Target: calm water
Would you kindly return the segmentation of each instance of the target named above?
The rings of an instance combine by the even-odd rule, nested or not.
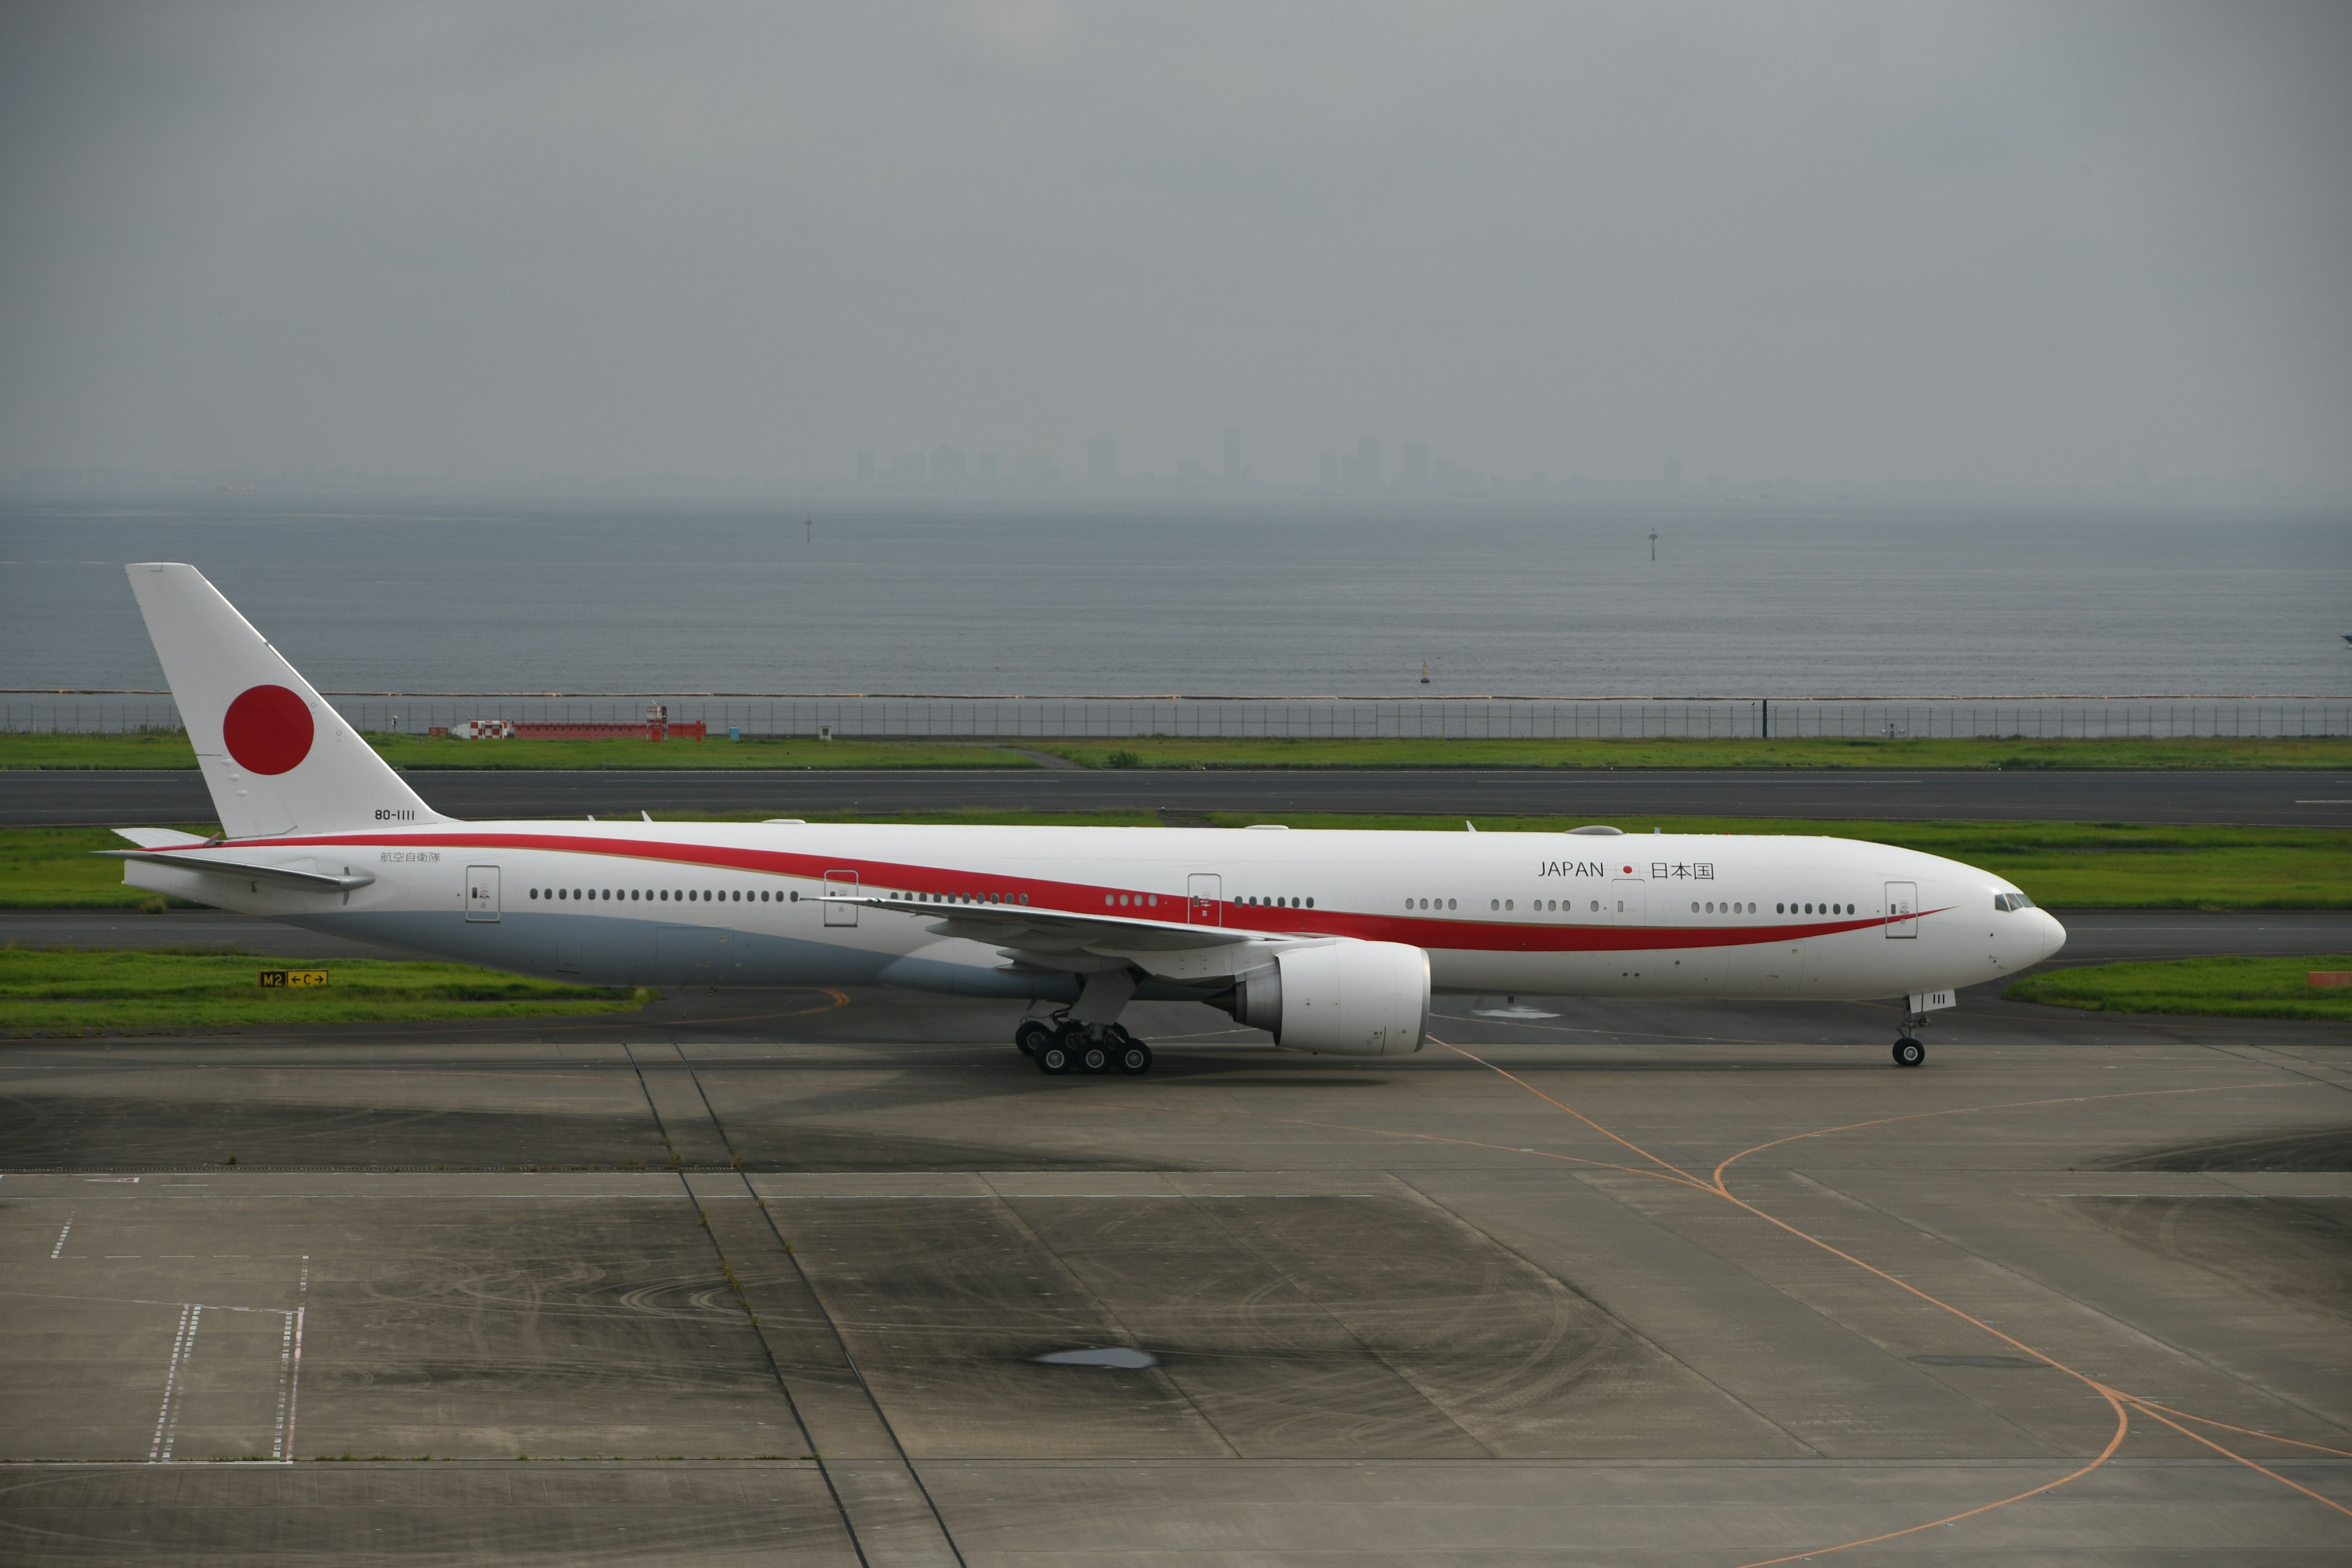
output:
[[[2352,523],[2344,519],[1908,515],[1892,521],[1808,514],[1549,520],[1474,511],[1425,517],[914,514],[824,508],[394,505],[267,511],[240,497],[236,507],[168,511],[17,506],[0,513],[0,686],[149,688],[162,682],[119,563],[150,558],[197,563],[316,684],[327,689],[1359,693],[1414,691],[1426,658],[1438,691],[1584,694],[2345,693],[2352,678]]]

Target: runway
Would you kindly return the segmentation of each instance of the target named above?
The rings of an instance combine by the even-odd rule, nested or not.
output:
[[[1891,1012],[1855,1005],[1643,1005],[1446,1000],[1422,1056],[1374,1063],[1283,1056],[1202,1007],[1137,1008],[1161,1063],[1148,1078],[1045,1079],[1009,1049],[1013,1009],[881,992],[691,993],[622,1018],[0,1046],[0,1406],[27,1415],[0,1427],[0,1556],[17,1561],[1089,1564],[1754,1563],[1877,1540],[1847,1560],[2340,1563],[2352,1544],[2352,1329],[2344,1285],[2352,1183],[2352,1058],[2326,1026],[2080,1015],[2004,1004],[1978,990],[1937,1021],[1925,1069],[1890,1067]],[[1105,1349],[1130,1365],[1055,1364],[1037,1356]]]
[[[1571,816],[1596,821],[1670,815],[1857,819],[1999,819],[2352,826],[2352,779],[2324,771],[1852,773],[1832,771],[1165,771],[993,770],[565,772],[421,770],[404,776],[434,808],[464,818],[661,814],[760,815],[921,813],[964,809],[1066,811],[1147,810],[1180,818],[1207,812],[1322,812],[1454,816]],[[200,823],[211,820],[210,800],[194,771],[0,771],[0,826],[90,826]]]

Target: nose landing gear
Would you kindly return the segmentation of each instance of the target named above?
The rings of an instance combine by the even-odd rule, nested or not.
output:
[[[1900,1068],[1916,1068],[1923,1064],[1927,1054],[1924,1044],[1916,1037],[1915,1031],[1928,1026],[1930,1019],[1923,1011],[1908,1010],[1892,1049],[1893,1061]],[[1913,1009],[1918,1005],[1914,1001]]]

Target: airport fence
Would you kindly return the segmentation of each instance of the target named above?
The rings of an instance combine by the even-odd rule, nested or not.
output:
[[[1150,737],[1316,739],[1617,739],[1757,737],[2069,739],[2352,736],[2352,697],[2168,696],[1738,698],[1364,697],[856,696],[773,694],[326,694],[348,723],[363,731],[421,734],[484,719],[541,723],[643,723],[651,704],[665,708],[668,723],[704,722],[713,736],[1040,741]],[[182,729],[177,709],[165,692],[0,693],[0,731],[39,733],[115,733]]]

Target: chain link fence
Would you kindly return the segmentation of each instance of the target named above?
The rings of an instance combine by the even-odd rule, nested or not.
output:
[[[714,736],[972,739],[1006,741],[1134,738],[1418,739],[1884,738],[2134,739],[2343,736],[2352,733],[2352,698],[2190,697],[1678,699],[1084,697],[990,698],[641,695],[626,696],[329,695],[348,723],[363,731],[421,734],[481,719],[520,722],[642,723],[651,704],[666,706],[670,723],[703,721]],[[89,693],[0,697],[0,731],[36,733],[115,733],[182,729],[178,710],[166,693]]]

